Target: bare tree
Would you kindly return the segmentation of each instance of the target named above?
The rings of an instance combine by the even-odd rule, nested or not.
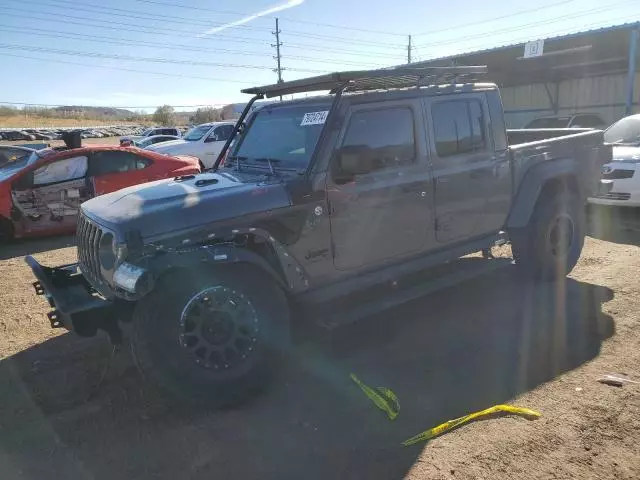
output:
[[[164,126],[169,126],[175,124],[175,115],[174,108],[169,105],[164,105],[159,107],[158,107],[153,115],[153,120],[157,123]]]
[[[212,107],[205,107],[201,108],[198,108],[195,113],[191,119],[193,123],[198,124],[219,121],[222,119],[220,111]]]

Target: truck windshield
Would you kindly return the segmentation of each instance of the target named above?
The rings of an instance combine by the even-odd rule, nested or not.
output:
[[[253,162],[259,159],[270,158],[280,168],[301,170],[306,169],[315,148],[330,108],[329,104],[315,105],[277,106],[267,107],[255,114],[248,126],[247,130],[230,156],[230,160]]]
[[[640,143],[640,115],[633,115],[622,119],[615,123],[604,132],[604,139],[606,143],[615,144],[636,144]]]
[[[209,125],[205,125],[199,126],[193,128],[186,133],[183,139],[187,141],[197,141],[201,139],[212,127]]]

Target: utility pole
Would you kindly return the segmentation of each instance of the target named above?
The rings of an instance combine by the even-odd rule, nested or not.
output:
[[[282,78],[281,57],[280,48],[282,45],[279,35],[280,35],[281,31],[279,28],[279,19],[275,17],[275,23],[276,27],[275,32],[271,32],[276,38],[276,45],[272,44],[271,46],[276,48],[276,57],[273,58],[277,60],[277,68],[273,71],[277,72],[278,78],[278,84],[283,82]]]
[[[278,83],[283,83],[282,76],[281,58],[280,47],[282,46],[282,42],[280,42],[280,38],[279,36],[281,32],[279,28],[279,20],[276,16],[275,21],[275,32],[271,32],[276,38],[276,45],[272,44],[271,46],[276,48],[276,57],[273,58],[277,60],[277,69],[274,70],[274,72],[277,72],[278,78]],[[282,96],[280,96],[280,101],[282,101]]]
[[[407,62],[408,64],[412,63],[412,36],[408,34],[407,58]]]

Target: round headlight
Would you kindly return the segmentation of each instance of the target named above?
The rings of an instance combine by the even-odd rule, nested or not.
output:
[[[99,251],[99,258],[101,267],[107,270],[110,270],[114,268],[116,259],[116,254],[114,250],[114,236],[110,233],[105,233],[100,240]]]

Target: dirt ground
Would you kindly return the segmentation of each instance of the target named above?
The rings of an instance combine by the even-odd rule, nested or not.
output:
[[[75,261],[72,237],[24,242],[0,249],[0,470],[4,479],[60,478],[327,479],[636,479],[640,478],[640,383],[617,388],[596,382],[601,374],[621,374],[640,381],[640,214],[599,210],[592,214],[590,232],[579,264],[569,278],[555,284],[525,284],[516,280],[512,266],[372,317],[318,340],[301,342],[272,388],[253,402],[226,412],[201,412],[169,405],[144,386],[125,349],[114,351],[104,338],[86,339],[57,334],[48,327],[46,301],[33,293],[31,275],[21,256],[32,252],[45,265]],[[401,441],[442,422],[501,402],[527,407],[543,413],[538,421],[506,416],[470,424],[426,443],[404,448]],[[390,387],[399,397],[402,412],[391,422],[348,379],[352,371],[368,384]]]

